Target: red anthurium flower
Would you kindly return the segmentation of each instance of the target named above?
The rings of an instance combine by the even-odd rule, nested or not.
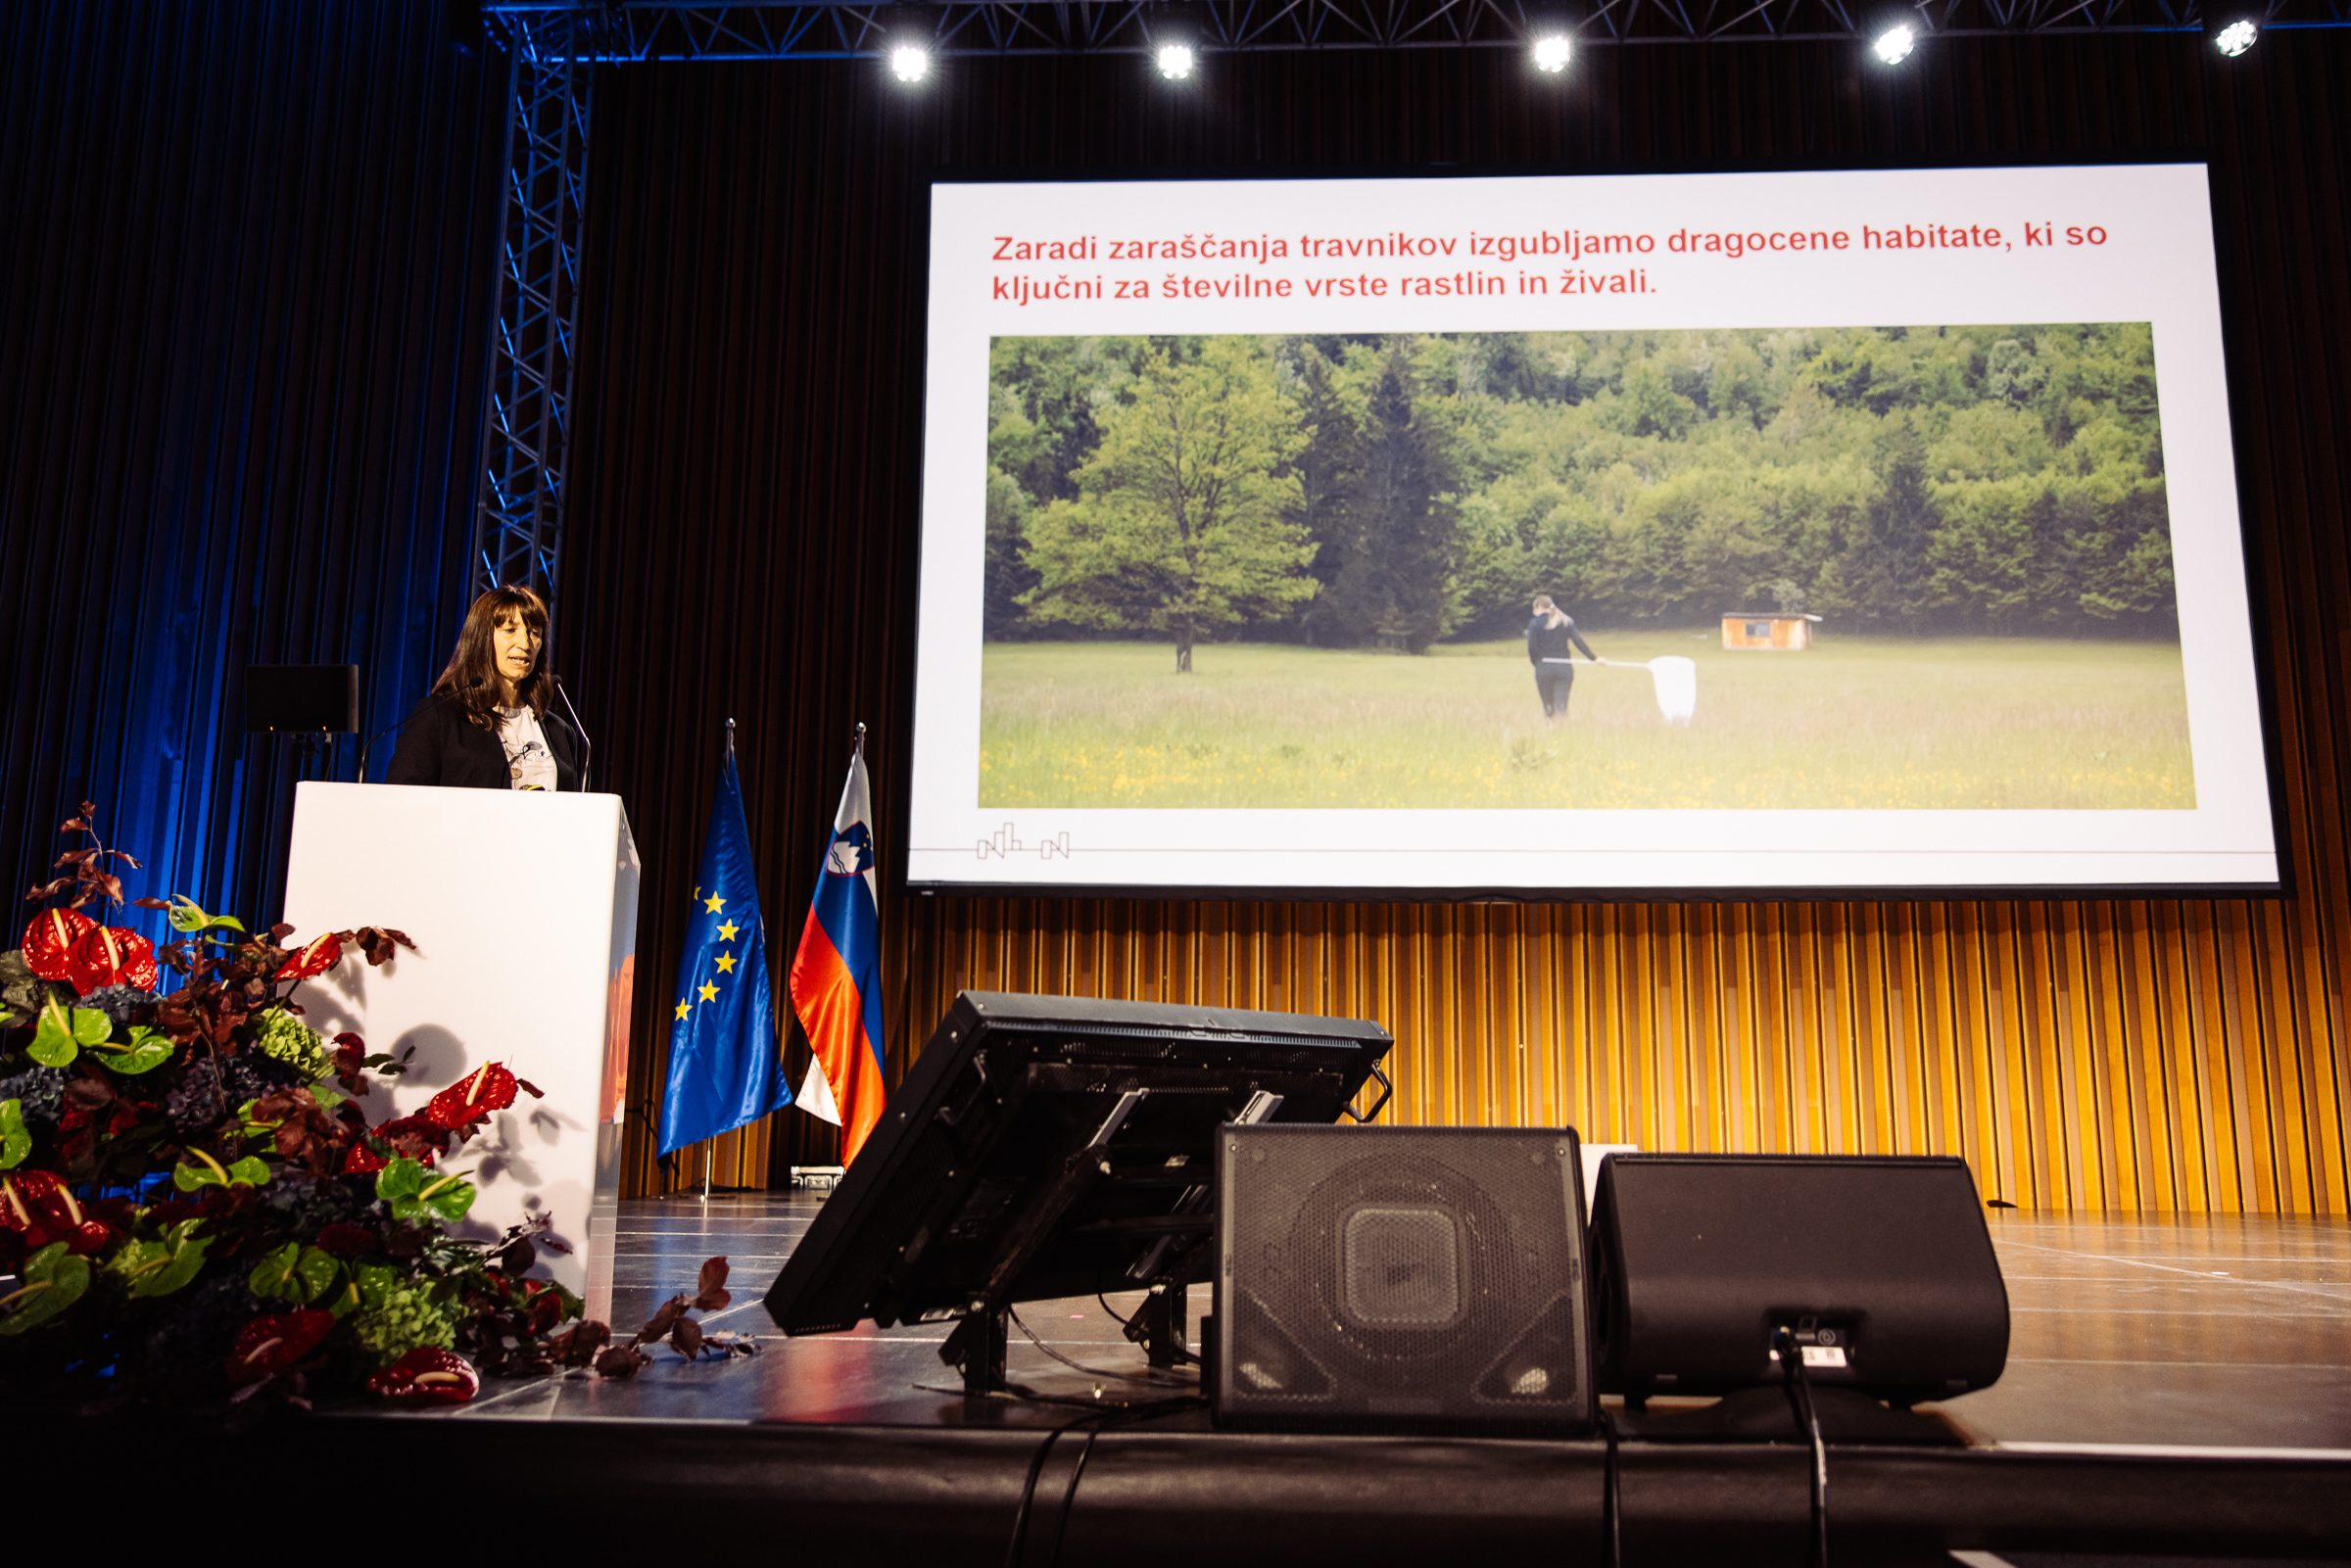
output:
[[[239,1334],[226,1367],[230,1381],[240,1384],[262,1380],[292,1368],[312,1353],[335,1325],[332,1313],[315,1308],[264,1315],[251,1320]]]
[[[84,995],[107,985],[124,984],[152,990],[159,975],[153,943],[135,931],[95,926],[78,940],[68,956],[68,979]]]
[[[329,932],[313,939],[300,949],[276,972],[275,978],[281,980],[298,980],[314,976],[338,965],[342,950],[342,939],[338,933]]]
[[[342,1222],[325,1225],[317,1235],[316,1244],[319,1249],[333,1256],[347,1259],[367,1256],[381,1250],[380,1237],[363,1227]]]
[[[50,909],[39,914],[27,927],[22,945],[28,967],[41,978],[59,981],[71,981],[71,958],[74,948],[87,933],[96,928],[96,922],[70,910]]]
[[[421,1114],[438,1125],[454,1130],[464,1127],[513,1104],[517,1093],[515,1075],[503,1065],[492,1063],[435,1095]]]
[[[26,1251],[35,1251],[54,1242],[65,1242],[70,1254],[86,1257],[104,1248],[114,1238],[115,1230],[89,1212],[54,1173],[32,1168],[0,1177],[0,1227],[22,1234]]]
[[[403,1402],[440,1404],[464,1402],[473,1398],[480,1385],[480,1374],[466,1359],[448,1350],[420,1346],[367,1379],[366,1389],[382,1398]]]
[[[355,1141],[348,1149],[342,1166],[342,1174],[371,1174],[385,1169],[388,1163],[378,1156],[362,1141]]]

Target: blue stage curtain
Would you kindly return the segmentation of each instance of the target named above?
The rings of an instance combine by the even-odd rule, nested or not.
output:
[[[492,302],[506,86],[504,59],[453,49],[438,6],[402,0],[79,0],[0,10],[0,867],[11,879],[0,918],[13,946],[16,900],[58,851],[56,826],[83,797],[98,801],[107,837],[145,859],[137,892],[178,891],[247,918],[275,918],[297,762],[290,743],[243,734],[242,672],[249,663],[359,663],[366,728],[391,725],[432,679],[461,608],[480,443],[485,320]],[[355,777],[359,741],[344,736],[308,776]]]

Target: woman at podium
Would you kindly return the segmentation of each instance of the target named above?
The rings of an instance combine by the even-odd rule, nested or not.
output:
[[[482,594],[470,606],[451,658],[430,691],[407,719],[385,782],[395,784],[576,791],[581,789],[579,736],[550,705],[557,697],[557,681],[541,659],[549,617],[545,601],[529,588],[506,585]]]

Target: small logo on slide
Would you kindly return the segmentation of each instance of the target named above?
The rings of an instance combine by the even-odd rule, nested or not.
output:
[[[846,877],[859,875],[872,869],[875,863],[870,832],[861,821],[837,833],[828,854],[826,869],[827,875]]]

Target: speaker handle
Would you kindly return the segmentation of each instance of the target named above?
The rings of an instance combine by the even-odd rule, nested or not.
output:
[[[1392,1084],[1375,1062],[1369,1069],[1371,1076],[1379,1082],[1383,1093],[1367,1114],[1357,1115],[1351,1106],[1343,1105],[1340,1110],[1358,1124],[1370,1122],[1387,1104],[1393,1093]]]

